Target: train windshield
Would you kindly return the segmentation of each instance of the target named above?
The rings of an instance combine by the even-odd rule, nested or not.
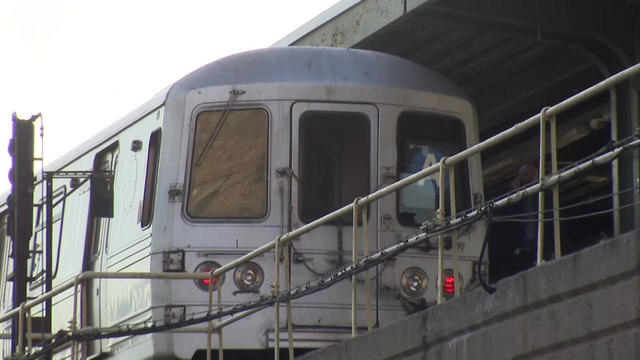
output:
[[[187,213],[193,218],[263,218],[267,212],[267,156],[268,134],[268,113],[262,109],[244,109],[228,111],[204,111],[198,114],[196,120],[195,135],[191,165],[191,172],[187,205]]]
[[[463,150],[466,146],[464,126],[462,122],[454,118],[433,114],[406,112],[400,115],[397,132],[398,156],[398,178],[401,179],[439,162],[443,156],[449,156]],[[406,187],[399,192],[397,205],[399,222],[403,225],[410,226],[417,226],[426,221],[434,221],[439,202],[439,177],[436,173]],[[455,167],[456,205],[456,211],[464,210],[469,202],[469,191],[468,164],[464,162]],[[450,216],[449,191],[449,173],[445,175],[446,214]]]

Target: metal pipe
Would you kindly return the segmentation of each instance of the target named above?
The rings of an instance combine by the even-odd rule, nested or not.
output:
[[[83,282],[81,282],[81,294],[80,292],[81,300],[81,328],[87,326],[88,318],[88,312],[87,295],[88,289],[87,285]],[[86,359],[88,352],[88,341],[83,341],[81,345],[81,349],[80,356],[82,360]],[[82,273],[78,278],[82,281]]]
[[[294,357],[293,339],[292,328],[292,315],[291,300],[287,300],[286,303],[287,330],[288,338],[288,349],[289,359],[293,359]],[[290,259],[291,253],[290,245],[288,243],[285,247],[285,279],[287,292],[291,290],[291,263]]]
[[[31,301],[25,303],[24,308],[28,309],[38,305],[46,300],[58,295],[73,287],[76,280],[81,283],[85,281],[98,278],[105,279],[135,279],[186,280],[208,279],[211,273],[192,273],[188,272],[172,273],[164,272],[160,273],[144,272],[101,272],[87,271],[80,274],[75,279],[70,279],[48,292]],[[19,313],[19,308],[15,308],[3,314],[0,318],[0,322],[6,321],[18,315]],[[214,270],[213,277],[218,276],[220,273]],[[86,308],[86,303],[81,307]]]
[[[553,206],[554,228],[554,249],[555,259],[559,259],[561,256],[561,238],[559,214],[559,186],[557,183],[553,188]],[[551,153],[552,171],[553,174],[557,173],[558,169],[557,141],[556,120],[556,116],[552,116],[550,120]]]
[[[610,151],[595,158],[576,165],[559,173],[546,178],[542,184],[538,183],[532,185],[517,192],[504,197],[494,202],[492,206],[498,208],[511,204],[512,202],[519,201],[522,197],[531,195],[536,193],[543,189],[549,188],[562,181],[568,180],[588,169],[594,166],[602,165],[612,161],[623,152],[632,149],[640,147],[640,138],[625,145],[617,147]],[[398,252],[418,244],[433,236],[423,233],[412,237],[403,242],[388,247],[377,252],[366,258],[361,259],[358,263],[344,269],[343,271],[347,271],[356,266],[363,266],[388,254]],[[451,226],[459,225],[468,218],[480,215],[483,209],[476,209],[467,213],[463,216],[450,221]],[[435,246],[434,242],[429,242],[430,248]],[[339,276],[339,272],[338,274],[333,276]]]
[[[368,268],[365,272],[365,289],[366,307],[367,329],[370,332],[373,328],[373,322],[371,310],[371,306],[370,283],[369,273]],[[369,255],[369,251],[368,224],[368,213],[367,206],[362,207],[362,217],[363,239],[363,256],[366,257]]]
[[[545,178],[542,184],[537,183],[494,202],[493,205],[496,209],[518,201],[523,197],[531,195],[538,192],[542,189],[547,189],[561,182],[572,178],[576,175],[594,166],[605,164],[612,161],[624,151],[635,148],[640,147],[640,140],[637,139],[625,145],[616,148],[595,158],[577,165],[571,168]],[[475,209],[466,214],[465,217],[471,217],[479,215],[481,209]],[[451,221],[451,225],[455,225],[461,222],[464,218],[459,218]],[[430,245],[435,246],[435,244]]]
[[[27,329],[27,335],[26,333],[27,339],[27,354],[30,354],[32,350],[33,341],[32,340],[32,320],[31,311],[27,309],[26,313]]]
[[[33,333],[32,336],[34,340],[49,340],[53,337],[52,334]],[[10,340],[12,335],[11,333],[0,333],[0,340]]]
[[[280,317],[280,304],[277,300],[274,305],[275,307],[275,334],[274,357],[275,360],[279,360],[280,350],[279,351],[280,331],[279,319]],[[279,292],[279,274],[280,276],[279,267],[279,260],[280,242],[281,238],[279,235],[275,240],[275,256],[274,254],[275,262],[275,278],[273,286],[273,293],[276,297]]]
[[[459,262],[458,239],[458,233],[455,229],[452,233],[453,259],[454,283],[454,297],[460,295],[459,272]],[[456,219],[456,215],[457,211],[456,206],[455,175],[455,167],[449,167],[449,182],[450,204],[450,211],[452,219]]]
[[[211,315],[213,312],[213,284],[214,278],[211,270],[209,273],[210,275],[208,287],[208,315]],[[206,360],[211,360],[212,336],[212,321],[209,321],[207,328],[207,343],[206,356]]]
[[[438,225],[444,224],[445,211],[444,188],[444,183],[445,179],[444,176],[446,169],[445,161],[446,162],[448,158],[444,155],[438,164],[439,171],[438,178],[438,198],[439,202],[438,209],[436,212],[436,217],[438,220]],[[438,304],[441,304],[444,299],[444,293],[443,288],[444,282],[444,234],[439,234],[438,239]]]
[[[548,109],[547,115],[556,115],[625,80],[640,73],[640,62],[572,96]],[[539,120],[539,113],[508,129],[447,158],[447,165],[452,166],[507,139],[511,138],[538,124]],[[386,195],[436,172],[439,167],[437,163],[418,172],[374,192],[360,199],[360,205],[366,205]],[[351,211],[354,204],[348,204],[314,221],[279,237],[281,242],[287,242],[330,221]],[[272,249],[276,245],[274,240],[217,269],[213,274],[217,276]],[[68,282],[28,303],[29,304],[37,304],[66,290],[71,286]],[[19,310],[15,308],[0,317],[0,323],[17,315]],[[161,278],[168,279],[183,277],[147,277],[139,276],[138,278],[157,279]],[[474,210],[471,214],[478,212]]]
[[[78,302],[78,297],[79,293],[78,292],[80,283],[79,282],[79,275],[74,278],[73,291],[73,301],[72,314],[72,318],[70,322],[70,329],[72,333],[77,329],[77,316],[78,308],[77,310]],[[71,360],[76,360],[77,350],[77,342],[74,341],[71,347]]]
[[[53,270],[53,195],[53,179],[51,175],[47,175],[46,184],[46,233],[46,239],[45,250],[46,256],[45,261],[46,265],[45,272],[45,292],[48,292],[52,290]],[[52,318],[52,299],[50,298],[45,301],[45,313],[43,327],[45,332],[51,332]],[[47,353],[47,357],[51,356]]]
[[[357,254],[358,248],[358,241],[357,237],[358,229],[358,215],[359,207],[358,202],[361,198],[355,198],[353,202],[352,223],[352,263],[356,263],[358,258]],[[357,278],[354,274],[351,279],[352,281],[352,312],[351,316],[352,324],[352,337],[357,336],[357,313],[356,315],[357,307]]]
[[[240,313],[233,315],[227,319],[219,321],[215,323],[211,327],[213,331],[217,331],[219,329],[231,324],[235,322],[251,315],[259,311],[266,309],[269,306],[265,306],[256,308]],[[209,328],[205,327],[189,327],[187,328],[181,328],[173,329],[166,331],[169,333],[202,333],[206,334]]]
[[[224,351],[223,338],[223,327],[221,327],[217,329],[218,337],[218,360],[223,360]],[[222,283],[219,283],[217,287],[217,291],[218,311],[221,313],[223,309],[222,302]]]
[[[558,114],[623,81],[640,73],[640,64],[636,64],[569,98],[549,108],[547,112],[549,116]],[[453,166],[484,150],[524,132],[539,123],[539,113],[506,130],[447,158],[446,165]],[[435,173],[439,168],[439,164],[435,164],[361,198],[359,205],[366,205],[386,195]],[[341,208],[299,228],[281,236],[280,241],[287,242],[353,210],[353,204],[347,204]],[[218,268],[215,275],[221,274],[270,250],[274,246],[274,242],[270,242],[245,255]]]
[[[547,123],[546,113],[549,108],[545,106],[540,113],[539,134],[539,182],[541,183],[545,177],[546,167],[546,121]],[[541,190],[538,194],[538,215],[537,248],[537,265],[539,265],[543,262],[544,238],[544,191]],[[525,234],[520,235],[525,237]]]
[[[24,353],[24,345],[23,341],[24,335],[24,325],[23,321],[25,308],[25,302],[21,303],[21,304],[19,308],[18,329],[18,330],[17,353],[22,354]]]
[[[593,166],[605,164],[612,161],[624,151],[636,148],[640,146],[640,140],[637,139],[624,145],[619,146],[608,152],[590,160],[577,165],[560,173],[552,175],[545,179],[542,184],[538,183],[528,187],[494,202],[493,206],[497,208],[507,205],[514,201],[520,200],[524,196],[530,195],[539,191],[553,186],[562,181],[570,179]],[[362,266],[387,254],[402,250],[415,245],[425,240],[429,236],[424,233],[410,238],[403,242],[394,245],[379,251],[368,257],[361,259],[358,263],[346,268],[346,270],[355,266]],[[458,225],[467,218],[479,215],[482,210],[477,209],[468,213],[463,217],[453,219],[450,223],[452,225]],[[176,274],[162,273],[146,273],[146,278],[158,279],[167,278],[176,278]],[[80,280],[103,276],[112,275],[115,273],[99,273],[91,272],[82,274],[77,278]],[[236,318],[245,317],[266,307],[258,308],[237,315]],[[200,274],[186,273],[177,278],[202,278]],[[236,321],[239,319],[231,319],[222,322],[217,326],[223,326],[230,322]],[[26,304],[17,309],[20,316]],[[131,272],[139,278],[140,274]],[[124,278],[121,275],[116,278]],[[85,293],[81,292],[84,298]],[[5,318],[10,313],[6,313]]]
[[[264,309],[268,307],[266,306],[262,307],[260,307],[234,315],[234,316],[225,320],[220,321],[214,324],[213,329],[216,330],[220,329],[228,325],[244,318]]]

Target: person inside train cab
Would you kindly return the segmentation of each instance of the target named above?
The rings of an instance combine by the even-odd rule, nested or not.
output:
[[[513,215],[519,215],[528,214],[520,218],[527,221],[520,222],[519,230],[517,234],[517,245],[514,251],[515,255],[522,255],[528,259],[530,256],[533,261],[535,255],[535,251],[537,246],[537,222],[534,220],[537,219],[537,198],[534,196],[527,196],[513,207]],[[530,164],[526,163],[521,165],[516,176],[511,182],[511,188],[515,190],[538,179],[538,171],[536,167]]]

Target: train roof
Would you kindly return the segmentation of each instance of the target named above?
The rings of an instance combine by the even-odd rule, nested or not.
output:
[[[338,48],[308,47],[274,47],[244,52],[222,58],[206,65],[192,72],[157,94],[151,99],[61,157],[46,166],[47,171],[58,170],[123,130],[145,115],[163,105],[169,96],[177,96],[191,89],[214,86],[229,85],[271,83],[315,83],[322,84],[400,88],[428,92],[434,92],[468,99],[467,95],[452,82],[423,66],[402,58],[374,51]]]
[[[276,83],[311,83],[341,85],[354,85],[398,88],[445,94],[468,99],[467,95],[456,85],[428,68],[406,59],[374,51],[338,48],[295,46],[297,47],[278,47],[254,50],[233,55],[217,60],[194,71],[175,83],[172,90],[182,88],[186,90],[211,86],[243,84]]]

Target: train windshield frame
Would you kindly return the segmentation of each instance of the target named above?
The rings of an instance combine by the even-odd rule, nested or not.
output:
[[[265,108],[244,108],[228,110],[220,109],[202,110],[196,116],[193,137],[190,172],[186,205],[186,213],[190,218],[199,220],[232,219],[264,219],[268,212],[268,177],[269,113]]]
[[[464,124],[460,119],[440,114],[408,111],[400,114],[397,125],[397,149],[398,153],[397,178],[402,179],[423,169],[439,162],[443,156],[451,156],[466,148],[466,133]],[[397,220],[402,225],[412,227],[419,226],[426,221],[434,221],[439,203],[439,181],[438,172],[403,188],[397,194]],[[470,200],[470,187],[468,175],[468,165],[466,161],[455,166],[456,211],[460,211],[468,207]],[[448,172],[445,176],[445,213],[450,216],[449,181]]]

